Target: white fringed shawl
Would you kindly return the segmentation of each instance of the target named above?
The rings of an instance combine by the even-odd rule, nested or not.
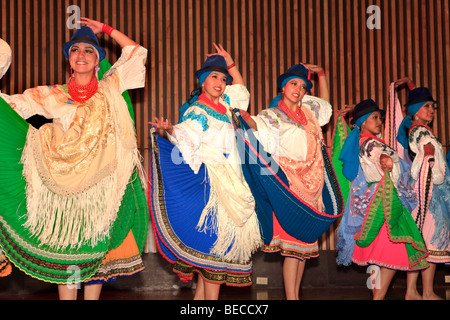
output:
[[[147,50],[141,47],[123,49],[128,54],[123,55],[99,84],[98,92],[89,100],[78,107],[69,128],[63,131],[58,122],[44,125],[39,131],[30,127],[23,153],[22,160],[24,167],[23,173],[27,183],[27,214],[24,226],[28,228],[31,234],[37,237],[41,244],[57,250],[67,248],[75,250],[83,245],[95,246],[109,237],[109,232],[117,216],[126,187],[134,171],[137,170],[146,188],[145,176],[137,146],[134,125],[121,91],[128,89],[120,77],[113,73],[125,63],[132,63],[133,52],[137,49],[136,59],[141,63],[145,73],[145,65],[141,62],[146,60]],[[38,98],[41,90],[48,94],[45,88],[41,87],[27,94]],[[132,82],[139,84],[142,81],[136,78]],[[53,93],[58,90],[58,86],[51,89]]]

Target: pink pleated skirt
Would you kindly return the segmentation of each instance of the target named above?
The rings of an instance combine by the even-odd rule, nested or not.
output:
[[[299,240],[289,235],[282,227],[274,214],[273,217],[273,236],[272,240],[270,244],[264,246],[263,251],[267,253],[272,253],[279,252],[282,256],[302,260],[319,257],[318,242],[316,241],[313,243],[306,243]]]
[[[353,262],[361,266],[372,265],[378,265],[378,266],[396,270],[411,271],[407,251],[404,243],[395,243],[390,240],[389,237],[386,223],[384,223],[380,230],[379,234],[369,246],[364,248],[357,245],[355,246],[352,258]]]

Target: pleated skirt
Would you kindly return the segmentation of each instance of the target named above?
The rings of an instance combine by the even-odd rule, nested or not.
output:
[[[152,154],[149,185],[149,204],[151,209],[153,228],[156,241],[160,254],[168,261],[173,264],[173,270],[183,282],[190,281],[196,273],[206,281],[218,284],[224,284],[237,287],[248,286],[252,284],[251,274],[252,270],[252,265],[251,261],[244,263],[224,260],[211,252],[217,237],[215,233],[211,231],[203,232],[198,230],[197,226],[204,208],[208,202],[210,190],[206,168],[203,164],[197,175],[184,161],[181,154],[173,144],[153,133],[152,138]]]
[[[22,153],[30,125],[18,115],[4,100],[0,98],[0,133],[2,137],[0,141],[0,247],[6,260],[27,274],[40,280],[58,284],[68,284],[86,282],[95,276],[95,281],[102,282],[113,280],[122,275],[129,275],[141,271],[143,266],[140,256],[144,248],[147,238],[149,218],[146,196],[139,177],[136,173],[130,178],[130,182],[127,186],[117,217],[110,232],[110,237],[93,247],[89,244],[83,244],[77,249],[65,249],[55,250],[39,243],[23,225],[26,220],[26,184],[21,163]],[[114,255],[116,249],[125,243],[128,249],[126,254],[122,251],[119,256]],[[134,262],[128,265],[123,264],[124,256],[127,260],[134,256]],[[7,274],[8,269],[4,266],[3,275]],[[134,241],[134,246],[127,245]],[[118,267],[112,268],[115,263]]]

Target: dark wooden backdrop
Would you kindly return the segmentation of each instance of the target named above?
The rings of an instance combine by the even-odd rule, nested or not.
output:
[[[149,158],[148,123],[154,116],[164,116],[175,122],[178,118],[178,108],[196,87],[194,72],[201,67],[207,53],[213,52],[212,42],[221,43],[234,57],[251,93],[251,112],[255,113],[265,107],[276,94],[276,77],[293,64],[305,62],[321,65],[328,75],[332,106],[336,112],[346,104],[354,104],[363,99],[372,98],[385,108],[388,101],[389,84],[399,78],[409,75],[419,86],[428,86],[439,101],[439,109],[433,129],[448,150],[450,142],[450,96],[449,66],[450,60],[450,20],[448,0],[179,0],[138,0],[134,1],[114,0],[64,0],[18,1],[0,0],[0,36],[10,44],[13,50],[12,65],[9,72],[0,82],[2,91],[8,93],[20,93],[28,87],[66,82],[68,77],[67,63],[62,53],[62,46],[74,32],[65,26],[71,14],[66,11],[71,4],[79,6],[82,15],[107,23],[127,34],[149,50],[147,83],[146,88],[130,92],[135,108],[139,144],[147,167]],[[121,51],[104,35],[100,40],[107,50],[107,58],[113,63]],[[335,249],[335,225],[320,240],[322,249]],[[380,29],[369,29],[365,23],[376,13],[367,10],[373,4],[379,8]],[[324,130],[326,139],[329,145],[335,117]],[[402,89],[400,96],[403,103],[406,99],[407,89]]]

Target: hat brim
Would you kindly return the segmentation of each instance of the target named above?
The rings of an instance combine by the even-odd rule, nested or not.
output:
[[[374,110],[370,110],[367,112],[363,114],[359,115],[359,117],[357,118],[352,119],[350,122],[352,125],[355,125],[356,121],[363,116],[369,113],[378,112],[376,111],[380,112],[381,117],[385,117],[386,113],[386,111],[381,109],[378,109]]]
[[[75,40],[66,43],[63,47],[63,52],[66,58],[69,59],[70,53],[69,51],[72,46],[77,43],[83,43],[88,44],[92,46],[98,51],[99,55],[99,61],[101,61],[106,57],[106,53],[103,48],[99,46],[95,43],[86,39],[87,40],[79,40],[73,39]]]
[[[282,84],[284,81],[286,79],[290,77],[294,77],[302,79],[305,83],[307,87],[306,90],[307,92],[311,90],[313,86],[312,82],[305,77],[298,75],[300,74],[292,73],[284,73],[286,74],[282,74],[278,79],[277,84],[279,89],[282,90]]]
[[[227,79],[227,84],[231,83],[233,81],[233,77],[228,73],[228,71],[223,68],[219,66],[210,66],[210,67],[196,71],[195,75],[197,79],[199,79],[201,75],[207,72],[210,72],[214,71],[219,72],[226,75]]]
[[[410,103],[405,104],[404,107],[406,107],[419,103],[423,102],[423,104],[427,103],[428,102],[433,102],[433,104],[437,104],[439,102],[432,99],[429,100],[421,101],[416,102],[418,101],[414,102],[414,101]]]

